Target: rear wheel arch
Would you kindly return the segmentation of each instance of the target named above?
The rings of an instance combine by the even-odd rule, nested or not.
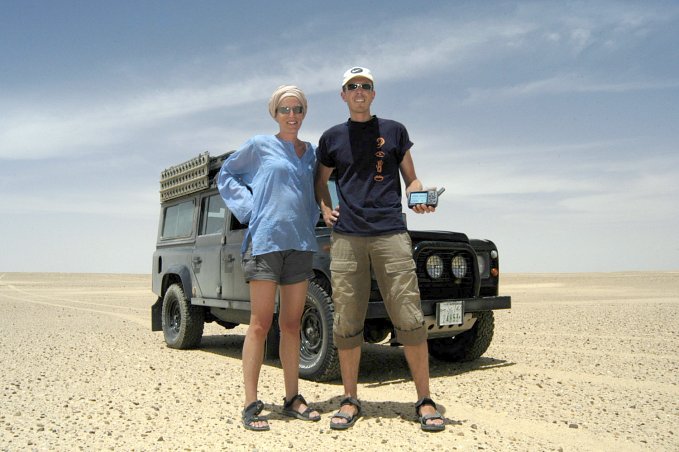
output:
[[[170,266],[163,276],[161,288],[161,297],[163,297],[172,284],[179,284],[188,298],[191,299],[192,289],[192,284],[189,269],[184,266],[177,266]]]

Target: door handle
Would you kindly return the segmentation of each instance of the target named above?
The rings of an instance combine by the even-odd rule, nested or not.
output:
[[[194,256],[192,260],[194,264],[198,265],[198,264],[202,263],[202,259],[198,256]]]

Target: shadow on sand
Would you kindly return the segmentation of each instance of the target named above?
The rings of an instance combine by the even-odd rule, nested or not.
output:
[[[402,347],[393,347],[386,344],[363,344],[358,383],[368,388],[377,388],[410,382],[411,378]],[[514,363],[487,357],[482,357],[472,362],[460,363],[450,363],[430,358],[430,379],[453,377],[470,372],[477,372],[516,365]],[[394,401],[370,401],[362,400],[363,417],[394,418],[399,417],[405,420],[412,421],[417,419],[414,406],[415,400],[406,402]],[[203,337],[199,350],[240,360],[245,335],[239,334],[228,334],[226,335],[211,335]],[[324,414],[333,413],[337,410],[342,397],[339,395],[326,400],[318,400],[311,402],[316,410]],[[280,413],[282,406],[282,400],[274,404],[266,404],[266,408],[271,411],[268,418],[278,420],[292,420]],[[340,379],[319,383],[337,386],[338,393],[342,392]],[[281,368],[280,360],[265,360],[265,365]],[[446,418],[445,423],[449,425],[462,423]],[[438,408],[445,418],[446,407],[439,404]]]

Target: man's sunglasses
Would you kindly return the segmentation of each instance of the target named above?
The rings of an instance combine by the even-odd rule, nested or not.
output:
[[[291,111],[296,114],[302,114],[304,110],[303,106],[294,106],[292,107],[282,106],[277,108],[277,112],[280,114],[288,115]]]
[[[371,91],[373,87],[372,84],[368,83],[360,83],[362,84],[354,83],[350,83],[345,86],[348,91],[352,91],[357,89],[360,88],[366,91]]]

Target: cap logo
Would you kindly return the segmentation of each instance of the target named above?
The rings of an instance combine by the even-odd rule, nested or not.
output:
[[[363,69],[359,67],[358,67],[351,69],[350,73],[351,72],[353,74],[359,73],[363,72]]]

